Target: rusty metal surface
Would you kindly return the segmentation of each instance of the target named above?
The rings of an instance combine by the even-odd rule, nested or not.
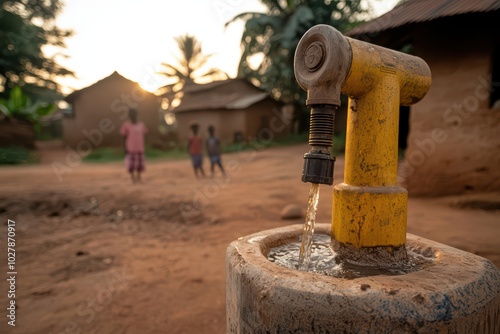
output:
[[[338,30],[334,29],[330,26],[320,24],[313,27],[302,37],[295,52],[294,63],[294,73],[299,86],[307,92],[307,96],[306,105],[310,105],[326,104],[339,106],[341,102],[340,98],[342,81],[346,78],[351,60],[351,55],[350,46],[347,40]]]
[[[407,190],[398,186],[398,131],[399,105],[412,105],[422,100],[431,85],[431,74],[428,65],[420,58],[354,39],[344,37],[337,29],[326,25],[317,25],[308,30],[299,42],[295,55],[295,75],[298,83],[307,93],[307,104],[321,110],[316,121],[313,117],[310,125],[319,129],[318,133],[330,139],[333,126],[333,117],[327,117],[326,108],[317,108],[316,104],[339,105],[341,92],[349,97],[346,137],[344,183],[335,185],[333,192],[332,237],[340,244],[354,247],[358,249],[377,247],[378,257],[385,255],[395,263],[404,258],[404,246],[406,238]],[[310,180],[318,178],[331,181],[321,173],[323,168],[331,168],[328,161],[314,154],[305,165],[306,182],[320,182]],[[310,142],[313,148],[329,146],[330,142],[312,136]]]
[[[346,36],[357,37],[364,34],[371,34],[398,27],[408,24],[429,21],[444,17],[481,12],[488,12],[500,10],[500,0],[409,0],[383,15],[365,24],[359,26],[349,31]]]

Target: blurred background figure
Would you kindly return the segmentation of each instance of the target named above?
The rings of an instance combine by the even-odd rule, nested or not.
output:
[[[194,122],[190,127],[192,132],[189,138],[188,143],[188,151],[191,157],[194,171],[197,178],[199,178],[198,172],[200,172],[202,177],[205,177],[205,175],[202,164],[203,164],[202,145],[202,139],[198,136],[199,124]]]
[[[145,153],[144,155],[145,147],[144,142],[145,136],[148,131],[145,125],[137,120],[137,110],[133,109],[129,109],[129,119],[122,126],[120,132],[124,138],[123,142],[126,155],[125,162],[126,160],[126,167],[131,176],[132,182],[135,183],[141,181],[141,174],[145,169]]]
[[[217,165],[224,176],[225,172],[221,162],[220,141],[214,134],[215,132],[215,128],[212,124],[208,128],[209,136],[206,141],[206,145],[207,153],[209,157],[211,165],[210,169],[211,171],[211,175],[214,176],[215,170],[215,165]]]

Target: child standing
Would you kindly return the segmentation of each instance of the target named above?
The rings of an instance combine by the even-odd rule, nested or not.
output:
[[[211,164],[211,171],[212,177],[214,174],[215,165],[218,166],[223,175],[225,175],[225,172],[221,162],[220,151],[220,142],[218,138],[214,136],[215,128],[211,125],[208,127],[209,137],[206,141],[206,146],[207,152],[209,156]]]
[[[199,178],[198,171],[200,172],[203,177],[205,177],[205,175],[202,164],[202,141],[198,134],[199,126],[196,122],[190,126],[192,133],[189,138],[188,145],[188,150],[191,157],[194,171],[197,178]]]
[[[148,131],[145,125],[137,120],[137,111],[134,109],[129,109],[129,119],[122,126],[120,132],[124,138],[123,142],[126,155],[126,167],[131,176],[132,182],[135,183],[141,181],[141,173],[145,170],[144,159],[145,161],[144,154],[145,149],[144,140],[145,136]]]

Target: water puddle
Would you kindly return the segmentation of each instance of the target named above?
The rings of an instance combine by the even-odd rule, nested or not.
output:
[[[393,276],[406,274],[426,268],[434,263],[434,257],[426,257],[413,251],[411,248],[407,249],[408,257],[408,262],[399,268],[379,267],[369,267],[352,264],[338,259],[335,252],[330,248],[331,239],[329,235],[323,234],[317,234],[311,237],[311,243],[309,263],[307,271],[326,275],[334,277],[351,279],[370,276],[383,275]],[[270,261],[287,268],[297,270],[299,268],[299,254],[304,240],[297,240],[299,241],[290,243],[277,247],[271,249],[268,255]]]

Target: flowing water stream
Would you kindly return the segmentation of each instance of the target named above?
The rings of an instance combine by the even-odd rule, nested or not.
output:
[[[302,237],[302,241],[299,254],[298,267],[299,270],[306,271],[308,270],[310,264],[312,247],[313,242],[314,228],[317,209],[319,198],[319,184],[315,183],[312,183],[310,189],[309,194],[307,211],[306,216],[306,221],[304,225]]]

